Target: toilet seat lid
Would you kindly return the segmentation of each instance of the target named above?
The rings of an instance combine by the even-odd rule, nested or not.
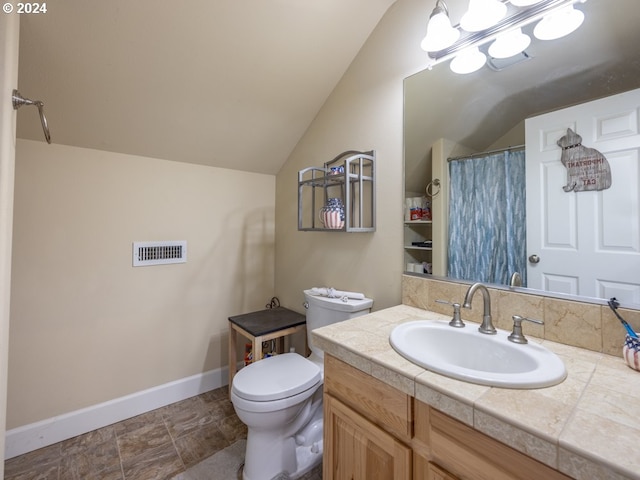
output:
[[[312,387],[321,381],[322,376],[320,368],[314,363],[295,353],[287,353],[268,358],[254,363],[242,369],[234,376],[232,389],[238,396],[247,400],[258,401],[269,401],[281,399],[298,394]]]

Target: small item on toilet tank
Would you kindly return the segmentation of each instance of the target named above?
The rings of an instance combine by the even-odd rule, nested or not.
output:
[[[314,287],[310,290],[312,295],[325,296],[331,298],[339,298],[346,297],[349,299],[359,300],[363,300],[365,297],[363,293],[354,292],[340,291],[330,287]]]

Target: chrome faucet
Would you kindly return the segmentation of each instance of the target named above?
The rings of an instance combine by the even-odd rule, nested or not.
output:
[[[519,272],[514,272],[511,276],[509,282],[509,286],[512,287],[521,287],[522,285],[522,278]]]
[[[471,309],[471,302],[476,291],[480,290],[483,296],[484,310],[482,323],[478,329],[481,333],[493,335],[497,333],[497,331],[492,324],[491,313],[491,302],[488,289],[482,283],[473,283],[468,290],[464,298],[463,307],[466,308]]]

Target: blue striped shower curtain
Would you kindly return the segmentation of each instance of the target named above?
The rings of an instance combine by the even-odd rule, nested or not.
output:
[[[522,285],[526,287],[526,256],[525,151],[505,151],[477,158],[453,160],[449,163],[450,183],[448,274],[450,278],[508,285],[511,275],[518,271],[522,277]]]

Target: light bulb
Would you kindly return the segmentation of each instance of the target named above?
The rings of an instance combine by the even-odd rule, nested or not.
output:
[[[452,27],[449,17],[443,11],[431,17],[427,26],[427,33],[421,44],[421,48],[428,52],[436,52],[444,49],[450,46],[458,40],[460,33],[458,30]]]
[[[510,57],[520,53],[526,49],[531,42],[531,38],[522,32],[521,28],[516,29],[502,34],[489,46],[488,52],[492,57],[501,59]]]
[[[469,6],[467,11],[463,16],[459,24],[464,30],[472,32],[484,30],[494,25],[504,18],[507,12],[507,6],[498,0],[470,0]]]
[[[546,16],[536,25],[533,32],[536,38],[543,40],[552,40],[560,38],[569,34],[576,30],[584,22],[584,12],[574,9],[572,4]]]
[[[453,72],[460,74],[466,74],[474,72],[480,69],[486,62],[486,55],[479,51],[478,47],[472,47],[464,50],[451,61],[450,67]]]

